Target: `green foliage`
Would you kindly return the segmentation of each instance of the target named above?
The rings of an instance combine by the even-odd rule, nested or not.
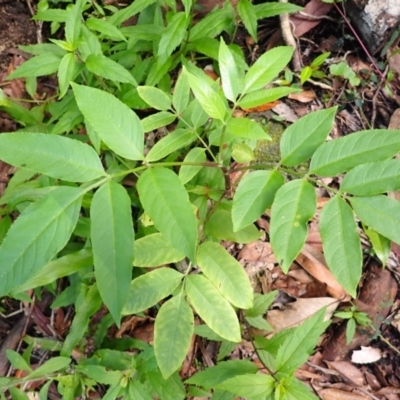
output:
[[[346,331],[346,340],[347,344],[351,344],[350,343],[354,337],[356,330],[356,326],[357,324],[363,327],[368,326],[372,324],[372,322],[367,313],[358,311],[357,307],[353,305],[348,310],[344,311],[335,312],[334,315],[335,316],[342,319],[347,320]]]
[[[368,130],[326,142],[338,108],[312,112],[286,128],[280,141],[280,159],[273,165],[250,164],[233,167],[243,171],[236,188],[231,187],[232,160],[241,163],[254,161],[257,141],[270,139],[262,125],[248,117],[236,117],[236,109],[256,107],[299,90],[293,87],[279,87],[276,80],[289,63],[293,53],[292,47],[278,47],[266,52],[250,67],[238,46],[226,43],[219,35],[231,35],[240,21],[256,41],[258,19],[300,9],[294,5],[279,3],[254,5],[249,0],[240,0],[235,11],[230,1],[206,15],[199,23],[192,23],[195,1],[183,0],[184,10],[177,11],[175,1],[136,0],[123,9],[78,0],[63,10],[49,9],[47,1],[41,1],[37,18],[51,22],[54,31],[63,25],[66,39],[23,48],[34,56],[8,77],[30,79],[56,72],[59,80],[59,100],[50,100],[29,110],[10,100],[0,90],[0,109],[10,114],[22,127],[18,132],[0,134],[0,159],[17,168],[0,202],[0,295],[26,299],[24,291],[45,286],[55,293],[57,280],[64,277],[63,291],[57,295],[52,307],[74,306],[75,314],[64,342],[50,343],[43,338],[39,345],[61,353],[33,371],[29,355],[7,352],[12,366],[28,372],[26,379],[1,378],[0,387],[19,399],[25,394],[16,386],[33,379],[48,380],[39,393],[44,399],[53,380],[64,399],[74,399],[98,383],[106,386],[103,398],[183,399],[190,395],[226,399],[316,399],[293,374],[308,358],[329,322],[324,321],[324,308],[298,326],[278,333],[271,338],[253,337],[259,359],[272,374],[261,374],[250,360],[224,360],[242,339],[244,325],[266,330],[271,329],[264,317],[277,293],[255,294],[242,266],[220,242],[250,243],[262,236],[254,222],[270,209],[270,240],[274,252],[285,273],[302,250],[308,233],[308,223],[316,214],[316,187],[321,186],[332,192],[332,198],[321,210],[319,225],[327,264],[339,283],[355,298],[363,267],[358,220],[362,222],[378,256],[384,264],[392,241],[399,243],[400,204],[385,193],[400,189],[400,166],[396,156],[400,150],[400,131]],[[178,374],[195,334],[221,343],[216,366],[202,370],[183,383]],[[108,339],[106,330],[126,316],[145,314],[155,318],[154,347],[135,339]],[[214,60],[221,79],[215,82],[193,62],[204,55]],[[348,339],[357,325],[368,323],[364,314],[352,309],[336,316],[348,319]],[[89,335],[94,336],[95,352],[71,364],[73,352],[83,348]],[[339,191],[325,186],[322,177],[333,177],[344,174]],[[302,79],[317,72],[327,55],[316,58]],[[138,24],[124,27],[123,21],[136,16]],[[96,326],[94,314],[108,312]],[[204,322],[194,327],[195,314]],[[158,130],[156,143],[152,143],[153,131]]]

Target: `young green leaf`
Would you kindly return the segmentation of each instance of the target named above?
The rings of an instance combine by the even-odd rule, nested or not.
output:
[[[179,12],[172,18],[162,35],[158,46],[157,59],[159,65],[162,65],[172,53],[175,49],[178,46],[182,43],[187,33],[187,27],[189,20],[184,12]]]
[[[139,178],[137,185],[138,192],[144,209],[153,221],[155,226],[177,249],[181,251],[194,263],[195,258],[195,253],[198,237],[196,216],[191,204],[187,193],[176,174],[171,170],[164,168],[150,168],[143,173]]]
[[[230,134],[247,139],[258,140],[270,140],[270,137],[258,123],[252,120],[247,118],[238,117],[236,118],[231,118],[227,123],[226,127],[226,131]]]
[[[135,241],[135,247],[133,265],[136,267],[157,267],[162,265],[181,261],[185,256],[184,254],[171,245],[171,243],[165,239],[163,235],[159,233],[154,233],[141,238]]]
[[[74,182],[87,182],[106,175],[100,160],[95,151],[89,146],[78,141],[64,137],[39,133],[16,132],[14,133],[3,133],[0,137],[0,159],[12,165],[19,167],[25,167],[36,172],[50,176],[54,178]]]
[[[218,243],[207,241],[199,246],[197,256],[197,262],[203,273],[228,301],[235,306],[239,308],[246,309],[252,307],[253,303],[253,291],[247,275],[241,265]]]
[[[253,4],[248,0],[239,0],[237,5],[237,9],[239,16],[248,32],[256,43],[258,41],[257,32],[257,16]]]
[[[75,61],[75,53],[70,52],[65,54],[62,59],[60,63],[57,75],[60,89],[59,95],[59,99],[65,96],[69,87],[70,80],[73,80],[74,75],[77,68],[77,65]]]
[[[217,92],[214,91],[207,81],[207,80],[194,75],[187,71],[185,67],[182,69],[187,76],[189,81],[189,84],[196,98],[199,102],[206,113],[212,118],[223,120],[227,112],[227,109],[222,99]]]
[[[160,140],[152,147],[144,159],[148,162],[152,162],[157,161],[167,156],[177,150],[183,147],[189,146],[197,137],[193,131],[183,128],[177,129]]]
[[[283,134],[280,142],[281,158],[282,156],[281,164],[288,166],[295,166],[300,164],[310,158],[316,150],[319,147],[324,143],[333,126],[337,107],[333,107],[326,110],[315,111],[301,118],[287,128]]]
[[[146,8],[152,4],[156,2],[156,0],[136,0],[128,6],[121,9],[108,18],[108,21],[114,25],[117,26],[121,24],[128,19],[139,13]]]
[[[57,72],[62,59],[62,56],[55,54],[50,53],[36,56],[26,61],[6,78],[8,80],[27,77],[35,77],[54,74],[53,73]]]
[[[301,90],[297,88],[285,87],[277,87],[275,88],[261,89],[250,93],[244,96],[238,103],[242,109],[249,109],[267,104],[275,101],[281,98],[286,96],[291,93],[299,93]]]
[[[304,8],[294,4],[289,3],[271,2],[260,4],[255,5],[254,7],[256,14],[257,19],[261,19],[268,18],[282,14],[287,13],[292,13],[304,10]]]
[[[311,159],[310,172],[322,176],[334,176],[344,172],[348,171],[356,166],[372,161],[380,161],[388,159],[397,154],[400,150],[400,130],[385,130],[371,130],[355,132],[348,136],[344,137],[324,143],[314,154]]]
[[[315,396],[305,384],[297,379],[293,376],[290,376],[289,379],[282,379],[280,384],[276,387],[274,395],[274,399],[295,400],[318,400],[320,397]]]
[[[183,165],[179,171],[179,177],[182,184],[186,184],[188,182],[199,172],[202,167],[201,165],[197,166],[193,165]],[[205,149],[199,147],[195,147],[188,152],[184,158],[184,162],[191,163],[205,163],[206,161]]]
[[[190,88],[187,75],[181,72],[175,85],[172,99],[172,103],[177,113],[179,114],[183,113],[188,105],[190,97]]]
[[[222,87],[226,98],[234,102],[243,89],[244,75],[242,70],[238,66],[231,51],[225,43],[222,37],[221,39],[218,58],[222,84]]]
[[[105,56],[101,54],[90,54],[85,61],[85,65],[88,70],[94,74],[106,79],[117,82],[125,83],[129,83],[136,87],[137,83],[131,73],[120,64]]]
[[[71,363],[71,359],[68,357],[53,357],[40,366],[32,372],[26,377],[27,380],[34,379],[48,375],[61,370],[67,367]]]
[[[273,392],[275,384],[275,380],[272,376],[260,373],[261,374],[252,374],[238,375],[227,380],[217,386],[218,389],[226,390],[233,393],[237,396],[248,398],[265,398]]]
[[[139,86],[137,89],[140,96],[148,105],[158,110],[162,110],[163,111],[171,109],[171,100],[169,95],[163,91],[155,87],[147,86]]]
[[[316,196],[315,191],[312,185],[306,181],[301,179],[288,182],[277,191],[271,211],[271,224],[270,229],[271,245],[283,271],[287,272],[292,262],[300,252],[304,245],[307,235],[307,222],[313,217],[316,210]]]
[[[399,229],[400,219],[400,202],[383,195],[377,195],[379,196],[367,197],[354,197],[349,199],[354,210],[363,223],[394,242],[400,244],[400,233]]]
[[[173,292],[183,278],[183,275],[175,270],[163,267],[147,273],[136,278],[131,282],[129,296],[123,311],[123,315],[134,314],[143,311],[153,306]]]
[[[209,327],[224,339],[234,342],[240,342],[240,327],[238,319],[233,308],[208,279],[200,275],[188,275],[186,282],[186,291],[191,304],[199,315]]]
[[[373,250],[378,258],[381,262],[383,266],[386,266],[387,261],[390,255],[391,247],[391,241],[374,230],[367,227],[363,227],[365,232],[372,245]]]
[[[290,373],[307,361],[307,359],[318,342],[321,335],[329,325],[330,321],[324,321],[326,310],[326,308],[324,307],[293,330],[292,334],[286,338],[282,345],[279,348],[276,358],[276,367],[279,372]]]
[[[25,282],[55,256],[67,243],[74,229],[78,219],[81,201],[85,191],[70,187],[61,187],[54,190],[46,196],[27,207],[10,228],[0,248],[0,296],[4,295]]]
[[[259,58],[249,69],[245,77],[245,83],[243,93],[248,93],[262,88],[273,80],[283,69],[291,59],[293,54],[293,48],[289,46],[281,46],[268,51]]]
[[[116,153],[121,156],[131,160],[143,160],[144,137],[143,129],[139,119],[136,114],[123,103],[112,95],[101,90],[79,85],[73,83],[72,85],[76,101],[80,110],[86,119],[108,147]]]
[[[325,258],[331,271],[338,281],[349,294],[354,298],[356,297],[356,290],[361,277],[362,269],[362,252],[360,239],[353,213],[349,205],[336,194],[323,208],[320,215],[319,228],[323,244]]]
[[[94,284],[88,288],[82,285],[81,290],[79,294],[77,303],[75,308],[76,312],[67,336],[63,344],[61,351],[61,356],[65,356],[68,357],[72,352],[74,347],[82,338],[87,329],[90,317],[101,307],[102,303],[96,284]]]
[[[252,308],[246,310],[246,317],[255,317],[263,315],[268,309],[271,305],[275,299],[279,291],[275,290],[263,295],[262,295],[258,293],[254,293],[254,304]]]
[[[222,383],[228,379],[234,377],[238,375],[251,374],[255,374],[257,371],[257,367],[251,362],[247,360],[231,360],[229,361],[223,361],[212,367],[206,369],[197,373],[185,381],[186,384],[188,384],[200,386],[206,389],[211,389]]]
[[[82,11],[83,7],[87,0],[78,0],[68,11],[65,23],[65,34],[66,40],[71,47],[71,49],[76,49],[80,37],[82,21],[81,23],[82,15]]]
[[[232,158],[237,162],[242,164],[250,162],[254,160],[255,158],[253,150],[247,145],[244,143],[235,143],[232,147]]]
[[[260,171],[262,170],[249,173],[240,181],[234,196],[233,202],[232,213],[233,229],[236,232],[256,221],[271,205],[274,199],[275,194],[280,187],[284,184],[284,178],[278,171]]]
[[[119,324],[121,311],[128,298],[132,269],[134,234],[131,212],[131,200],[125,189],[119,184],[110,180],[98,189],[93,196],[90,210],[91,226],[91,234],[94,262],[94,269],[98,290],[104,302],[117,324]]]
[[[342,192],[347,192],[354,195],[361,196],[369,196],[397,190],[400,189],[400,159],[390,159],[392,160],[378,161],[360,165],[354,168],[347,173],[342,182],[340,187]]]
[[[176,119],[176,115],[166,111],[160,111],[160,112],[153,114],[149,115],[149,116],[142,119],[141,122],[143,129],[144,132],[147,133],[157,129],[161,127],[164,127],[170,124]]]
[[[32,369],[28,364],[24,357],[17,352],[11,349],[7,349],[6,351],[6,355],[7,357],[14,369],[19,369],[25,371],[30,372],[33,370]]]
[[[103,19],[90,17],[86,20],[86,24],[89,29],[96,31],[100,33],[113,40],[120,41],[128,41],[119,29],[108,21]]]
[[[158,365],[165,380],[182,365],[189,348],[194,328],[194,317],[191,309],[181,294],[179,294],[163,304],[159,311],[155,322],[154,331],[154,350]]]

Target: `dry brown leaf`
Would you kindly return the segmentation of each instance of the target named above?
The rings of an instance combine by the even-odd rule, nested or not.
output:
[[[278,332],[286,328],[293,327],[300,324],[306,319],[313,315],[322,308],[326,306],[327,308],[325,318],[325,320],[329,320],[339,304],[339,302],[329,297],[320,297],[318,298],[306,298],[304,299],[300,298],[286,306],[285,310],[269,310],[267,316],[267,322],[274,328],[274,332]]]
[[[390,119],[388,129],[400,129],[400,108],[399,108],[395,110]]]
[[[287,98],[298,101],[302,103],[308,103],[312,101],[316,98],[315,92],[311,90],[306,90],[308,91],[303,91],[299,93],[290,93]]]
[[[352,383],[358,386],[364,386],[364,380],[362,372],[356,367],[348,361],[325,361],[329,368],[338,371],[344,378],[349,380]]]
[[[351,298],[339,284],[334,277],[327,267],[325,262],[321,253],[312,247],[306,244],[296,260],[308,273],[321,282],[326,283],[327,287],[327,292],[333,297],[342,301],[347,301]]]
[[[288,122],[293,122],[297,121],[298,117],[288,105],[284,103],[278,103],[273,109],[272,107],[272,111],[282,118],[286,120]]]
[[[324,400],[370,400],[370,397],[367,396],[359,393],[353,392],[348,392],[341,390],[333,388],[326,388],[328,389],[323,389],[318,391],[319,396]]]
[[[324,19],[320,19],[312,20],[303,18],[300,14],[295,14],[289,17],[295,27],[293,32],[294,36],[299,37],[303,35],[321,23]],[[303,11],[306,14],[318,17],[323,16],[328,14],[331,9],[333,5],[331,4],[325,3],[320,0],[311,0],[305,7]]]
[[[246,262],[255,261],[267,264],[272,264],[277,263],[276,257],[273,253],[270,242],[264,242],[259,240],[254,242],[246,244],[240,252],[238,258],[239,261]]]

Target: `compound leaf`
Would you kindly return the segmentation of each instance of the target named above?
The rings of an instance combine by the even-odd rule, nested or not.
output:
[[[131,160],[143,160],[144,137],[143,129],[139,119],[135,113],[117,98],[110,94],[101,90],[72,83],[76,101],[81,112],[106,145],[117,154]]]
[[[184,276],[175,270],[163,267],[147,273],[136,278],[130,283],[130,290],[127,302],[123,310],[123,315],[134,314],[147,309],[158,303],[158,302],[172,293]]]
[[[27,168],[38,173],[44,174],[54,178],[74,182],[87,182],[106,175],[100,160],[93,148],[78,141],[69,138],[53,135],[38,133],[17,132],[13,133],[4,133],[0,135],[0,159],[14,166]]]
[[[25,282],[51,260],[67,243],[74,229],[78,219],[82,198],[85,192],[77,188],[67,187],[61,187],[54,190],[46,196],[27,207],[10,228],[0,247],[0,296],[4,295]]]
[[[357,225],[354,219],[353,211],[347,203],[337,194],[323,208],[320,215],[319,228],[321,234],[323,245],[325,258],[331,271],[338,281],[349,294],[354,298],[356,297],[356,291],[362,272],[362,253],[360,239],[357,229]]]
[[[326,110],[315,111],[301,118],[286,129],[281,138],[280,147],[282,160],[282,164],[288,166],[295,166],[300,164],[310,158],[317,148],[324,143],[333,126],[335,116],[337,107],[333,107]]]
[[[206,241],[198,247],[197,262],[199,266],[204,274],[230,303],[237,307],[244,309],[252,307],[253,303],[253,291],[247,275],[242,267],[237,260],[230,255],[221,245],[215,242]]]
[[[223,338],[229,341],[236,342],[240,342],[241,339],[239,322],[234,310],[228,302],[219,292],[209,280],[200,275],[188,275],[186,282],[186,291],[191,304],[199,315],[210,328]]]
[[[370,162],[372,160],[379,161],[391,158],[400,151],[400,130],[381,130],[371,130],[355,132],[348,136],[344,137],[324,143],[314,154],[311,159],[310,172],[322,176],[334,176],[347,171],[359,165]]]
[[[171,170],[164,168],[150,168],[143,173],[139,178],[137,185],[138,192],[144,209],[153,221],[155,226],[171,244],[187,256],[190,260],[194,262],[198,235],[197,228],[197,222],[194,210],[189,200],[189,196],[180,181],[177,175]]]
[[[300,252],[304,245],[307,234],[307,222],[313,217],[316,210],[316,198],[315,191],[312,185],[304,180],[294,180],[287,183],[277,191],[274,202],[271,209],[271,222],[270,231],[272,248],[283,270],[286,274],[292,262]]]
[[[96,191],[93,197],[90,210],[91,226],[91,236],[94,260],[94,270],[99,292],[104,302],[117,324],[119,324],[121,311],[128,298],[132,273],[134,234],[131,212],[131,200],[125,189],[119,184],[113,181],[108,181]]]
[[[182,365],[190,345],[191,338],[194,330],[194,317],[191,309],[181,294],[179,294],[162,305],[159,311],[155,322],[154,333],[154,350],[158,365],[165,380]]]
[[[260,171],[252,172],[246,175],[240,182],[235,193],[233,201],[232,214],[233,228],[235,232],[249,225],[258,219],[271,205],[274,199],[275,194],[280,187],[284,184],[284,178],[278,171]]]

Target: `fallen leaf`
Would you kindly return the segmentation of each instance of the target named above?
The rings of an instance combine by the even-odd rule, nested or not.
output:
[[[273,112],[288,122],[294,122],[298,120],[298,117],[294,112],[287,104],[283,103],[280,103],[275,106],[272,109]]]
[[[278,104],[281,102],[277,101],[279,100],[268,103],[255,107],[243,109],[244,111],[248,113],[255,112],[260,112],[269,110],[273,108]]]
[[[303,91],[299,93],[290,93],[288,96],[289,99],[295,100],[303,103],[307,103],[313,101],[316,97],[315,93],[311,90],[306,90],[308,91]]]
[[[363,395],[359,393],[352,392],[348,392],[334,388],[329,388],[327,389],[323,389],[318,391],[318,395],[324,400],[370,400],[370,397]]]
[[[367,347],[361,346],[361,350],[357,350],[353,351],[351,359],[352,362],[358,364],[366,364],[373,363],[377,361],[382,357],[381,352],[379,349],[371,347]]]
[[[348,361],[325,361],[329,368],[334,370],[340,373],[344,378],[348,380],[352,383],[358,386],[364,386],[364,380],[362,372],[356,367]]]

